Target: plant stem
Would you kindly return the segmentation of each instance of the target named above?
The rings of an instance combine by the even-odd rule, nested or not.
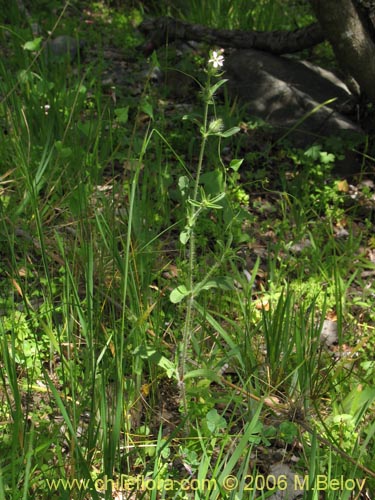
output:
[[[187,352],[190,344],[191,336],[191,328],[193,312],[194,296],[193,287],[194,289],[194,276],[195,254],[195,232],[193,227],[190,236],[189,243],[188,288],[191,291],[187,301],[187,306],[183,334],[182,348],[180,354],[178,373],[179,377],[179,383],[184,411],[187,416],[187,409],[186,389],[184,381],[184,377],[186,369],[186,364]],[[202,129],[202,138],[195,181],[192,201],[196,202],[198,197],[198,192],[200,177],[202,169],[207,137],[208,108],[209,104],[207,99],[204,108],[204,113]],[[189,207],[191,211],[191,220],[195,221],[195,215],[199,209],[194,204]],[[208,79],[207,85],[210,86],[210,79]]]

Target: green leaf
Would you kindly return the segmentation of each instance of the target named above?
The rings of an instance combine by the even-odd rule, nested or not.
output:
[[[342,404],[346,412],[352,414],[356,419],[360,419],[369,406],[374,402],[375,398],[375,388],[367,386],[363,386],[359,387],[355,386],[351,391],[345,398]]]
[[[186,196],[189,186],[189,178],[186,176],[180,176],[178,180],[178,186],[182,196]]]
[[[153,66],[157,68],[161,67],[160,66],[160,64],[157,57],[157,53],[154,51],[153,50],[151,57],[151,61]]]
[[[327,164],[332,163],[335,161],[335,155],[331,154],[333,153],[321,152],[320,157],[320,159],[323,164]]]
[[[181,302],[184,298],[190,294],[190,292],[184,285],[180,285],[171,292],[170,297],[170,301],[175,304]]]
[[[232,136],[240,131],[240,128],[238,127],[233,127],[223,132],[216,134],[219,135],[221,137],[227,138]]]
[[[72,153],[72,149],[69,147],[64,147],[62,141],[56,141],[55,143],[55,147],[57,150],[61,158],[63,158],[63,159],[71,157]]]
[[[307,149],[304,153],[304,155],[313,160],[318,160],[320,156],[321,148],[321,146],[317,144],[316,144]]]
[[[42,37],[38,37],[33,40],[27,42],[23,45],[23,49],[29,51],[37,51],[40,49],[41,45]]]
[[[211,382],[215,382],[220,383],[220,377],[216,371],[202,368],[203,369],[190,370],[192,371],[188,372],[184,375],[184,379],[195,378],[199,378],[204,377],[202,378],[207,379]]]
[[[89,121],[83,123],[81,122],[77,123],[77,129],[81,131],[86,137],[89,137],[93,130],[94,126],[95,126],[93,122]]]
[[[201,175],[200,180],[204,187],[205,191],[208,195],[215,195],[225,190],[223,173],[222,170],[216,169],[212,171],[205,172]]]
[[[86,95],[87,91],[87,87],[85,85],[81,84],[80,84],[78,88],[78,92],[83,95]]]
[[[128,122],[128,118],[129,106],[124,107],[115,109],[115,114],[118,122],[124,124],[125,124]]]
[[[233,159],[230,163],[229,168],[233,170],[235,172],[237,172],[242,164],[243,163],[243,159]]]
[[[146,100],[142,102],[140,107],[142,111],[152,119],[154,119],[153,110],[153,108],[151,104]]]
[[[141,345],[136,348],[133,352],[133,356],[139,356],[143,359],[147,359],[147,360],[163,369],[167,374],[168,377],[172,377],[176,372],[175,365],[159,352],[145,345]]]
[[[234,288],[234,283],[232,278],[225,276],[224,277],[220,277],[214,278],[206,282],[204,280],[198,283],[197,284],[194,289],[194,292],[197,293],[198,291],[211,289],[212,288],[218,288],[224,290],[233,290]]]
[[[220,87],[228,81],[228,79],[223,79],[217,82],[217,83],[210,87],[209,92],[212,97]]]
[[[276,427],[272,426],[267,426],[263,428],[262,433],[262,441],[266,447],[271,445],[271,443],[270,439],[275,439],[276,435],[277,435],[277,431]]]
[[[280,438],[284,440],[286,443],[291,444],[298,435],[298,429],[297,425],[292,422],[288,421],[285,421],[280,424],[279,428],[279,432]]]
[[[187,229],[185,229],[185,230],[181,232],[179,237],[181,244],[186,245],[190,238],[191,232],[191,230]]]
[[[190,121],[198,126],[200,130],[203,130],[202,127],[199,117],[201,115],[193,114],[186,114],[182,116],[182,121]]]
[[[212,409],[207,413],[206,418],[207,427],[212,433],[218,430],[224,429],[227,427],[227,423],[224,417],[219,414],[216,409]]]

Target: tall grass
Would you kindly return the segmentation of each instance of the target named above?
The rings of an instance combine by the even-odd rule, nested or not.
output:
[[[268,31],[279,29],[295,29],[300,26],[301,21],[310,22],[312,15],[306,12],[306,5],[302,10],[301,6],[288,2],[283,2],[279,0],[251,1],[238,0],[236,1],[218,0],[210,1],[205,0],[200,2],[194,0],[188,4],[177,1],[170,7],[172,15],[182,16],[186,18],[191,22],[198,23],[216,28]]]

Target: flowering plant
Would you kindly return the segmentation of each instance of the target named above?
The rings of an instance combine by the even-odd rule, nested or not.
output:
[[[210,54],[209,64],[211,64],[214,69],[217,69],[223,66],[224,62],[224,57],[223,55],[224,49],[220,49],[216,51],[212,51]]]
[[[223,49],[210,51],[206,72],[207,76],[206,84],[202,84],[202,94],[204,105],[203,118],[202,123],[198,122],[201,138],[201,142],[196,173],[190,196],[185,193],[190,184],[189,180],[185,175],[179,179],[179,185],[186,202],[186,225],[180,233],[180,243],[188,248],[189,261],[187,270],[186,283],[179,285],[170,292],[170,301],[175,304],[179,303],[183,300],[187,301],[185,324],[182,333],[182,341],[179,347],[178,358],[178,382],[181,392],[181,397],[185,413],[187,414],[187,400],[185,382],[187,353],[192,339],[194,310],[197,296],[204,290],[215,288],[232,288],[232,281],[224,277],[216,277],[215,273],[219,267],[230,245],[231,236],[221,256],[213,267],[200,280],[196,280],[195,269],[196,240],[195,233],[198,220],[206,210],[223,210],[223,200],[226,196],[225,188],[220,192],[213,196],[205,193],[200,181],[203,166],[205,162],[205,155],[206,143],[210,136],[215,136],[220,138],[229,137],[240,130],[237,126],[224,131],[223,119],[216,117],[214,96],[220,87],[228,80],[220,78],[223,73],[220,69],[224,63]],[[209,106],[213,106],[213,117],[209,119]]]

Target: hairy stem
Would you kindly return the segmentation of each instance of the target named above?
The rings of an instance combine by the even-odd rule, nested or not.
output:
[[[187,352],[190,344],[193,312],[194,296],[193,290],[194,284],[195,247],[195,233],[193,227],[190,236],[188,249],[189,253],[188,280],[188,289],[190,292],[188,299],[184,327],[182,344],[179,362],[179,383],[184,410],[187,415],[187,409],[186,389],[184,379],[186,368],[186,364]],[[200,177],[202,170],[203,163],[207,138],[208,107],[209,103],[205,101],[202,131],[202,138],[193,193],[192,201],[196,202],[198,197],[198,193]],[[189,209],[191,212],[191,220],[195,221],[195,217],[198,209],[193,203]],[[209,89],[210,82],[209,78],[207,84]]]

